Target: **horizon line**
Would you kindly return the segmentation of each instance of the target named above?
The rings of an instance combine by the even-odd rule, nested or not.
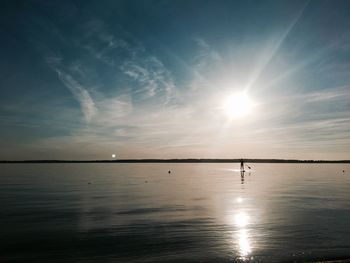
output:
[[[322,160],[318,159],[314,160],[310,159],[287,159],[265,158],[236,158],[232,159],[226,158],[176,158],[166,159],[148,158],[142,159],[116,159],[94,160],[57,160],[53,159],[33,160],[0,160],[0,163],[237,163],[242,161],[252,163],[350,163],[350,160]]]

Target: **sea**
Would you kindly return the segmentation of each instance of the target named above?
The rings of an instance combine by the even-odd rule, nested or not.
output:
[[[238,164],[173,163],[151,164],[123,163],[98,164],[88,163],[84,164],[0,164],[0,262],[213,262],[312,262],[350,259],[350,164],[247,164],[252,168],[241,174]]]

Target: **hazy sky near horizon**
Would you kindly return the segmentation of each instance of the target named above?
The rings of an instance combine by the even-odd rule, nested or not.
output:
[[[0,22],[0,159],[109,159],[113,153],[119,158],[237,158],[241,157],[260,158],[350,159],[350,1],[126,1],[101,1],[1,1]],[[243,118],[231,120],[223,108],[226,97],[244,91],[254,103],[253,110]]]

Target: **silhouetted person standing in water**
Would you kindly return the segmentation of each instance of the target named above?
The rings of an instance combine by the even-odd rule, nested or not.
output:
[[[243,159],[241,159],[240,164],[240,171],[243,172],[244,172],[244,163]]]

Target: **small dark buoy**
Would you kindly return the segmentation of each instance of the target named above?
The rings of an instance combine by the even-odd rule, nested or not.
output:
[[[342,170],[343,173],[345,173],[345,170]]]
[[[172,172],[169,170],[168,173],[169,174]]]
[[[147,179],[145,182],[146,183],[148,183]]]

